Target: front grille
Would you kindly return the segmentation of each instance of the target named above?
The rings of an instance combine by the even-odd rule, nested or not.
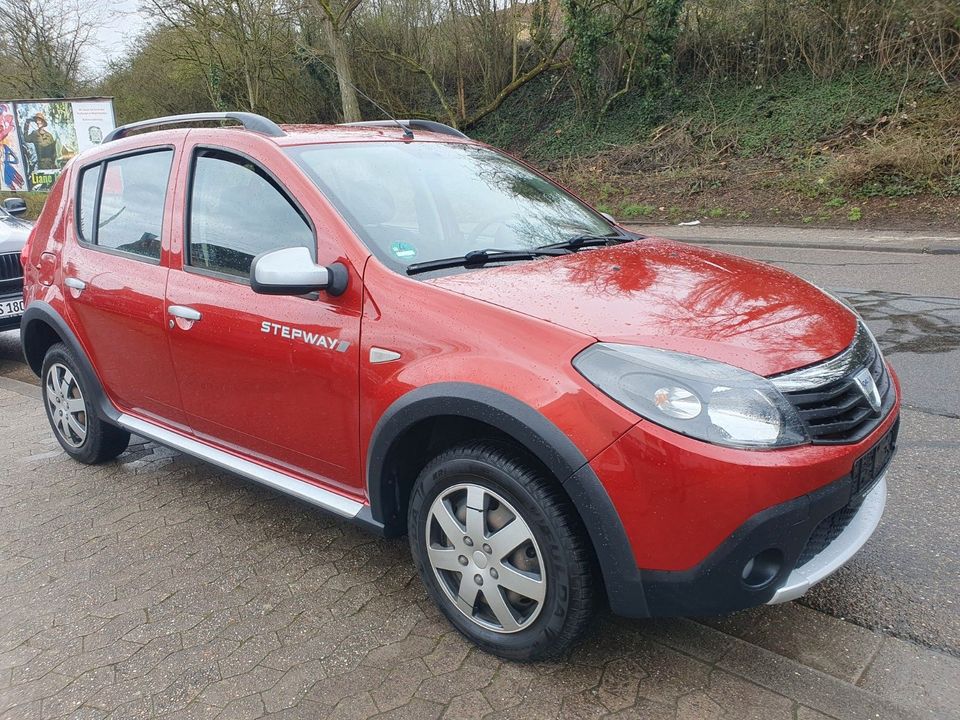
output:
[[[0,281],[15,279],[22,277],[23,273],[19,253],[6,253],[0,255]]]
[[[824,363],[799,371],[776,377],[772,380],[796,409],[814,444],[834,444],[858,442],[876,428],[892,405],[892,382],[881,355],[866,329],[860,326],[853,343],[844,353]],[[879,393],[880,407],[876,411],[870,404],[856,377],[864,368],[868,368]]]

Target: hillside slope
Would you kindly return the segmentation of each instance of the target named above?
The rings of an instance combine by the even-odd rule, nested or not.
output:
[[[728,84],[690,83],[666,101],[655,101],[640,94],[628,95],[599,121],[578,119],[573,99],[560,97],[548,81],[517,95],[476,132],[482,139],[517,153],[560,178],[587,199],[619,217],[660,222],[686,221],[702,217],[741,222],[847,225],[860,223],[878,227],[960,227],[960,86],[946,87],[938,78],[907,84],[900,78],[864,70],[821,81],[807,74],[786,75],[767,85],[735,86]]]

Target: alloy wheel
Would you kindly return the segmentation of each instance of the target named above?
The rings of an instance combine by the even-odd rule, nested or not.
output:
[[[45,395],[53,426],[61,439],[71,447],[76,448],[82,446],[87,436],[87,413],[84,399],[78,383],[71,370],[61,363],[53,363],[48,370],[45,385]]]
[[[510,503],[494,491],[476,484],[464,482],[445,489],[432,503],[426,521],[426,542],[428,559],[437,579],[450,601],[468,618],[485,629],[500,633],[515,633],[531,625],[541,612],[546,597],[547,581],[543,557],[529,525]]]

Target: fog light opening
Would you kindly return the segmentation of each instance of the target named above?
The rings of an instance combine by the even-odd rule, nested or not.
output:
[[[773,581],[781,569],[783,561],[783,554],[779,549],[768,548],[747,561],[742,570],[742,580],[747,587],[754,590],[761,589]]]

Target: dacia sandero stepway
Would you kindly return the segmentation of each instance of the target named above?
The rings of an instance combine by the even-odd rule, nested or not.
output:
[[[783,270],[715,251],[631,233],[522,163],[438,123],[410,120],[335,126],[284,126],[250,113],[212,113],[150,120],[120,128],[65,168],[22,255],[25,274],[24,354],[39,378],[49,423],[65,452],[82,463],[102,463],[123,453],[131,433],[183,451],[388,535],[408,535],[413,558],[429,593],[455,628],[490,652],[513,659],[543,658],[563,651],[583,633],[601,600],[624,616],[702,615],[791,600],[843,565],[872,535],[886,502],[885,472],[897,440],[899,385],[866,325],[840,301]]]

